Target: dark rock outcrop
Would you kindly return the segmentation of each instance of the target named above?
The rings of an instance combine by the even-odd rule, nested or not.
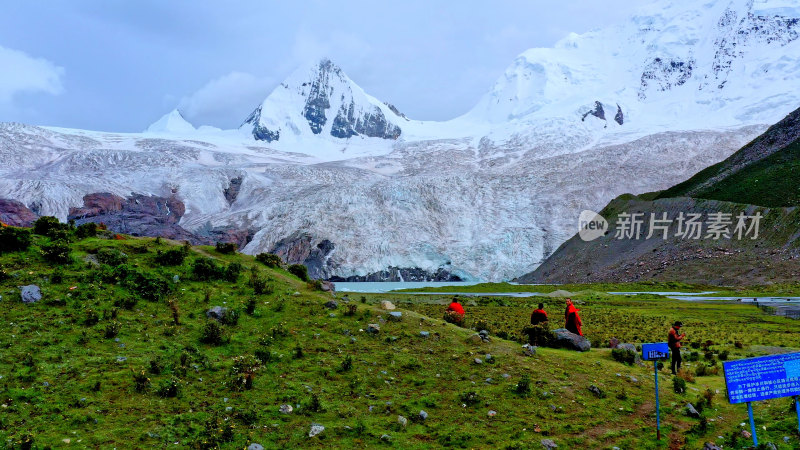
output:
[[[184,203],[174,196],[164,197],[135,194],[126,199],[110,193],[96,193],[84,195],[84,206],[80,208],[71,208],[67,220],[74,220],[77,225],[89,222],[103,223],[112,231],[138,236],[159,236],[172,239],[196,242],[201,241],[195,236],[177,224],[185,211]]]
[[[614,118],[614,119],[619,125],[623,125],[624,121],[624,115],[620,106],[618,104],[617,106],[617,112]]]
[[[242,124],[248,124],[252,125],[252,133],[255,139],[268,142],[278,141],[280,137],[280,130],[273,131],[260,124],[260,120],[262,109],[259,105]]]
[[[0,199],[0,223],[12,226],[23,227],[30,227],[39,216],[30,209],[20,202],[16,200],[6,199]]]
[[[331,72],[340,73],[340,69],[329,60],[326,59],[321,61],[319,65],[318,78],[312,80],[310,88],[303,111],[303,117],[305,117],[311,129],[314,134],[320,134],[327,121],[325,111],[330,108],[330,103],[328,95],[329,80]]]
[[[347,138],[358,135],[362,135],[370,137],[377,137],[385,139],[397,139],[401,133],[401,129],[395,125],[388,122],[380,108],[373,106],[372,111],[368,112],[356,117],[355,112],[355,106],[352,101],[348,106],[342,105],[333,122],[330,134],[335,137],[342,138]]]
[[[605,116],[605,112],[602,103],[598,101],[595,101],[595,105],[594,109],[587,112],[582,115],[582,121],[584,121],[587,116],[591,115],[605,121],[606,120]]]
[[[223,193],[229,205],[233,204],[238,196],[243,180],[243,176],[237,176],[239,177],[232,178],[228,187],[224,189]]]
[[[323,279],[328,277],[327,256],[333,251],[335,247],[334,243],[327,239],[317,240],[308,233],[298,231],[287,237],[275,243],[269,252],[278,255],[289,264],[304,264],[308,269],[309,277],[316,279]]]

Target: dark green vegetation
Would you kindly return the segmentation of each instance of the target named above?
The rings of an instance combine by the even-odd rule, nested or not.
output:
[[[707,367],[683,393],[675,393],[666,374],[662,391],[662,421],[665,440],[655,443],[651,368],[617,362],[606,349],[583,353],[540,348],[535,357],[523,357],[519,343],[496,336],[520,334],[534,299],[478,299],[475,306],[466,301],[468,327],[482,319],[492,335],[491,343],[472,343],[473,331],[440,321],[446,299],[429,296],[369,296],[367,303],[339,301],[337,310],[324,307],[331,297],[279,267],[269,268],[247,255],[217,252],[214,247],[188,247],[167,241],[113,236],[105,231],[81,240],[68,228],[66,234],[34,235],[27,249],[0,253],[3,332],[0,336],[0,441],[4,447],[58,448],[68,442],[83,447],[243,448],[252,441],[271,448],[325,447],[350,448],[398,447],[539,448],[541,439],[552,439],[562,448],[664,448],[686,444],[691,448],[738,433],[745,409],[726,405],[720,376],[711,374],[726,350],[730,359],[771,350],[772,346],[798,346],[799,323],[763,314],[754,307],[668,302],[656,297],[627,298],[588,293],[577,296],[588,336],[597,341],[615,335],[623,340],[658,338],[677,314],[685,323],[691,341],[713,340],[714,344],[696,349],[698,361],[687,363],[692,371]],[[757,423],[767,427],[760,439],[783,445],[784,434],[797,444],[789,399],[756,404]],[[698,403],[708,388],[717,393],[702,410],[705,421],[684,416],[685,401]],[[402,320],[394,321],[375,305],[380,298],[390,298],[404,308]],[[67,245],[66,263],[45,259],[41,250],[55,241]],[[40,285],[44,298],[33,304],[21,303],[19,285]],[[545,298],[546,307],[556,318],[562,310],[560,300]],[[228,310],[218,321],[207,317],[206,312],[216,305]],[[314,438],[308,436],[313,422],[326,428]],[[365,331],[373,322],[381,327],[375,335]],[[283,404],[293,406],[290,415],[279,412]]]
[[[705,169],[686,181],[657,194],[655,198],[667,198],[684,196],[756,205],[768,207],[786,207],[800,205],[800,131],[800,110],[796,110],[726,160]]]

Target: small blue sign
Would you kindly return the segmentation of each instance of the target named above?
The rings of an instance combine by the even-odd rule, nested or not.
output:
[[[800,352],[723,362],[723,366],[729,402],[733,404],[800,395]]]
[[[668,343],[664,342],[660,343],[646,343],[642,344],[642,360],[655,360],[668,359],[670,355],[669,351]]]

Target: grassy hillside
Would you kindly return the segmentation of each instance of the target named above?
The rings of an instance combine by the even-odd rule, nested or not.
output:
[[[658,194],[656,198],[690,197],[725,201],[769,207],[783,207],[800,205],[800,159],[800,110],[796,110],[724,161],[704,169],[689,179]]]
[[[337,310],[324,307],[332,297],[281,268],[268,268],[248,255],[221,253],[212,247],[185,247],[173,242],[117,236],[78,238],[53,232],[54,239],[36,235],[29,249],[0,253],[3,331],[0,335],[0,443],[7,448],[161,448],[242,448],[256,441],[267,448],[373,448],[377,447],[540,448],[542,439],[551,439],[562,448],[700,448],[705,441],[736,440],[740,449],[748,443],[739,437],[745,409],[726,404],[720,375],[700,376],[681,395],[672,391],[672,379],[662,370],[662,442],[655,442],[652,367],[617,363],[606,349],[582,353],[541,348],[535,357],[523,357],[519,343],[496,337],[503,329],[492,320],[493,340],[489,343],[472,343],[473,331],[439,321],[442,299],[390,297],[401,303],[402,320],[392,322],[373,296],[339,302]],[[799,324],[741,307],[728,310],[669,303],[657,313],[657,300],[588,295],[580,298],[590,338],[603,340],[611,329],[622,334],[626,324],[637,331],[619,337],[653,339],[675,315],[692,324],[688,331],[717,342],[708,352],[729,350],[732,357],[763,353],[762,345],[798,345]],[[799,444],[788,398],[757,404],[757,425],[766,427],[760,438],[783,446]],[[506,317],[509,331],[525,321],[530,305],[497,299],[482,311],[468,306],[469,317]],[[703,412],[705,420],[687,417],[683,412],[686,401],[696,403],[709,388],[714,396]],[[38,284],[44,297],[29,305],[20,300],[20,286]],[[214,305],[228,308],[228,319],[220,323],[205,316]],[[324,426],[324,431],[309,438],[312,423]],[[65,253],[53,247],[69,237]],[[733,339],[750,340],[740,349],[732,345]],[[375,335],[366,331],[373,322],[381,327]],[[282,404],[294,407],[290,414],[280,412]],[[559,311],[557,300],[547,307]]]
[[[784,207],[800,205],[800,142],[794,142],[786,148],[752,164],[724,178],[709,186],[698,189],[692,193],[693,197],[772,207]],[[659,197],[664,198],[680,196],[711,178],[719,172],[723,162],[704,170],[685,182],[663,192]]]

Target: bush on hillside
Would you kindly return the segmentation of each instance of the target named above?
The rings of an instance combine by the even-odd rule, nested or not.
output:
[[[235,253],[237,249],[237,245],[234,243],[227,243],[217,242],[215,246],[216,251],[220,253],[226,254],[230,254]]]
[[[51,263],[60,264],[66,264],[70,262],[70,250],[69,245],[67,242],[60,240],[41,245],[41,252],[44,259]]]
[[[83,239],[91,237],[95,237],[97,234],[97,224],[92,222],[88,222],[78,226],[75,230],[75,237],[78,239]]]
[[[287,270],[292,274],[296,276],[303,281],[308,281],[309,279],[308,274],[308,270],[306,266],[301,264],[293,264],[288,266]]]
[[[32,239],[30,231],[26,229],[14,227],[2,226],[4,227],[0,227],[0,253],[26,250],[31,245]]]
[[[270,253],[260,253],[254,258],[259,262],[269,267],[279,267],[283,264],[280,256]]]
[[[60,238],[69,231],[70,227],[68,224],[61,223],[56,217],[50,216],[42,216],[34,222],[33,229],[34,234],[40,235],[52,238]]]

